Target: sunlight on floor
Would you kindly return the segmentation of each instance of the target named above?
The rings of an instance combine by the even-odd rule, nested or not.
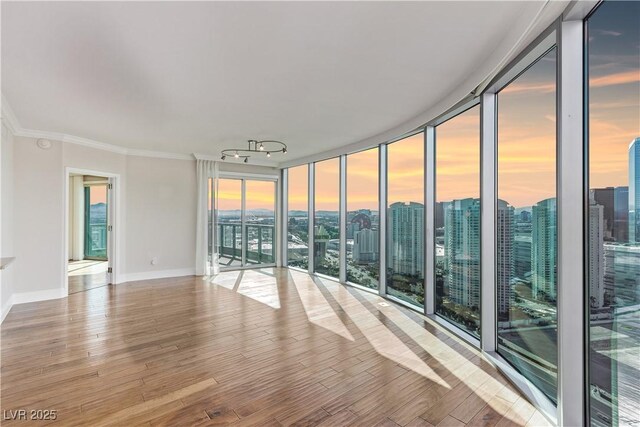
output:
[[[449,386],[430,366],[421,359],[384,325],[343,286],[331,281],[317,278],[333,296],[338,303],[349,316],[378,353],[404,367],[413,371],[438,384],[448,388]]]
[[[276,309],[281,308],[276,277],[273,275],[273,269],[262,269],[260,270],[240,270],[221,273],[211,278],[210,282],[236,292]]]
[[[308,274],[294,271],[290,271],[290,274],[308,318],[310,322],[352,341],[354,341],[354,339],[344,324],[340,319],[311,278]]]
[[[108,265],[108,261],[86,260],[81,261],[70,261],[68,264],[68,276],[74,276],[103,273],[106,273]]]

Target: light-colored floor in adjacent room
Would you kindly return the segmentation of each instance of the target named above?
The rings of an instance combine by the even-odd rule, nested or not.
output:
[[[69,261],[68,268],[69,295],[75,293],[108,285],[107,273],[108,261],[86,260],[81,261]]]
[[[231,425],[256,426],[304,425],[309,426],[510,426],[515,425],[546,426],[546,420],[473,348],[430,320],[413,312],[368,293],[284,268],[222,273],[213,278],[189,277],[143,281],[88,290],[62,299],[14,306],[2,325],[2,410],[41,409],[57,410],[57,423],[64,425]]]

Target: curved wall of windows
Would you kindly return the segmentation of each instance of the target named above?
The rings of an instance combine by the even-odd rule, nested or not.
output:
[[[289,168],[289,240],[300,212],[291,203],[294,192],[304,206],[303,193],[307,186],[316,211],[309,218],[314,231],[313,270],[349,283],[366,286],[429,315],[435,314],[463,337],[481,348],[553,422],[566,425],[626,425],[637,421],[640,332],[637,319],[640,308],[640,217],[637,213],[640,197],[640,62],[640,2],[601,2],[588,18],[589,11],[572,3],[565,14],[491,81],[482,93],[425,124],[418,132],[374,148],[314,163],[314,185],[308,187],[305,165]],[[584,70],[585,99],[578,88]],[[299,262],[288,253],[289,266]]]

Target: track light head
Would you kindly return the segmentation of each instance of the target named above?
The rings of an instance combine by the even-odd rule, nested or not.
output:
[[[223,161],[226,159],[226,155],[223,154],[221,157],[221,161],[222,159]]]
[[[271,153],[269,152],[267,152],[267,157],[271,157]]]
[[[248,157],[245,157],[244,159],[244,163],[248,163]]]
[[[234,156],[236,159],[239,158],[239,155],[237,151],[236,151],[234,155]]]
[[[283,154],[286,154],[287,152],[287,148],[286,147],[282,149]]]

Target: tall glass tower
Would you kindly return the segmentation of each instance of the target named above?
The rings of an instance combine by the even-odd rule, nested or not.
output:
[[[631,143],[629,147],[629,190],[628,194],[629,218],[629,241],[633,243],[640,242],[640,137],[636,137]]]

